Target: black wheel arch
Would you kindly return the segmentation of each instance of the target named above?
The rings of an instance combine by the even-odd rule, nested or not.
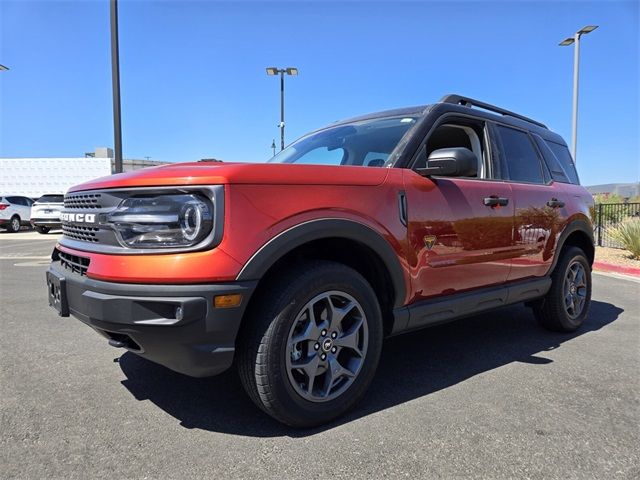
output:
[[[593,228],[589,221],[582,219],[576,219],[570,222],[562,232],[559,237],[550,272],[554,270],[558,262],[563,248],[568,245],[576,246],[584,251],[587,257],[590,266],[592,266],[595,258],[595,246]]]
[[[406,286],[402,268],[399,260],[393,248],[383,236],[368,226],[356,221],[344,219],[327,218],[304,222],[288,229],[276,236],[260,248],[245,265],[237,277],[237,281],[252,280],[259,280],[281,259],[298,248],[310,243],[323,240],[340,239],[353,241],[374,252],[385,267],[390,281],[393,287],[394,308],[403,306],[406,295]]]

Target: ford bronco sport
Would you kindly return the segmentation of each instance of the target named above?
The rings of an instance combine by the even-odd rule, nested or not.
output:
[[[218,374],[236,364],[244,387],[257,406],[280,421],[293,426],[310,426],[324,423],[348,410],[363,396],[374,375],[384,338],[510,304],[526,302],[544,328],[567,332],[577,329],[587,317],[591,293],[591,268],[594,256],[589,193],[581,186],[564,140],[535,120],[468,98],[450,94],[433,105],[387,111],[338,122],[300,138],[265,164],[182,163],[101,178],[72,188],[64,198],[63,236],[55,248],[47,275],[49,302],[62,316],[72,315],[96,330],[113,346],[123,348],[179,372],[198,377]]]

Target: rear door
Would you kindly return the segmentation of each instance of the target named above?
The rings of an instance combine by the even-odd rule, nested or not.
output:
[[[25,197],[17,196],[11,196],[6,198],[12,206],[14,211],[20,218],[22,222],[28,221],[30,218],[30,205]]]
[[[567,201],[562,184],[553,181],[532,136],[526,131],[503,125],[496,125],[495,130],[501,164],[511,185],[515,210],[514,225],[514,242],[517,249],[517,255],[513,260],[508,280],[512,281],[545,275],[551,267],[559,233],[567,215],[565,205]]]

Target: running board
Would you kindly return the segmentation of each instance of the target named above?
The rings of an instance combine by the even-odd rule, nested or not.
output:
[[[536,279],[468,292],[449,295],[444,298],[439,298],[427,300],[394,310],[395,321],[391,335],[399,334],[404,332],[450,321],[489,310],[542,297],[547,293],[551,286],[551,281],[549,277]]]

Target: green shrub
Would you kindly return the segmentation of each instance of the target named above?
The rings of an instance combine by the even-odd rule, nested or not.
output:
[[[620,244],[632,254],[633,258],[640,259],[640,218],[630,218],[625,220],[624,220],[609,230],[612,239]]]

